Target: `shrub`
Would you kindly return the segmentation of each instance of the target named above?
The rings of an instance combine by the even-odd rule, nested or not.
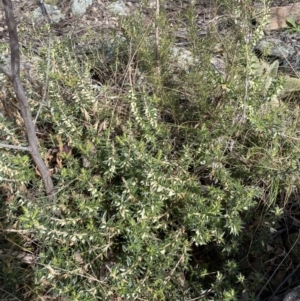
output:
[[[36,127],[46,130],[41,142],[49,166],[53,171],[57,189],[55,202],[50,202],[43,197],[39,181],[30,167],[28,158],[11,152],[3,153],[3,175],[13,161],[16,173],[11,173],[11,177],[26,184],[26,192],[16,185],[9,184],[14,196],[7,205],[9,209],[5,223],[14,223],[16,229],[24,231],[37,242],[30,248],[39,258],[33,267],[35,288],[29,297],[46,296],[63,300],[192,300],[199,297],[208,300],[239,300],[245,291],[254,296],[266,283],[261,270],[256,271],[258,280],[253,287],[249,276],[250,264],[243,264],[243,258],[258,258],[265,253],[265,245],[272,242],[271,234],[282,212],[283,205],[277,200],[280,194],[287,198],[298,186],[298,140],[294,139],[298,122],[298,105],[291,103],[281,106],[271,105],[280,88],[280,83],[272,83],[268,91],[263,90],[265,83],[253,70],[250,59],[252,47],[260,36],[262,28],[258,28],[250,40],[240,39],[237,46],[237,37],[246,35],[244,23],[249,13],[247,0],[234,4],[236,22],[235,35],[199,39],[195,34],[195,12],[191,7],[180,16],[188,25],[191,42],[189,50],[195,63],[186,70],[177,70],[175,78],[170,48],[174,45],[172,30],[166,30],[167,19],[163,11],[157,22],[160,31],[159,58],[156,53],[151,28],[143,29],[137,17],[123,20],[123,43],[104,44],[87,55],[75,53],[73,44],[62,39],[53,42],[51,49],[47,106],[42,108]],[[227,77],[215,72],[210,61],[217,38],[221,42],[225,55]],[[36,74],[43,74],[46,68],[47,48],[40,52],[42,59]],[[37,111],[39,103],[32,103],[33,110]],[[99,71],[99,60],[106,67]],[[103,49],[109,49],[109,63],[106,53]],[[92,69],[94,82],[90,82]],[[226,10],[231,11],[230,2]]]

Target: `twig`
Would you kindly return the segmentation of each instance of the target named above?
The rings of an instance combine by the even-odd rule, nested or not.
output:
[[[166,278],[164,282],[166,284],[171,278],[178,266],[182,261],[184,259],[184,255],[183,253],[173,269],[172,270]]]
[[[53,21],[50,16],[46,8],[43,0],[40,0],[39,3],[42,14],[42,15],[46,17],[48,22],[52,24],[53,22]]]
[[[3,233],[11,233],[26,234],[30,234],[31,232],[30,230],[26,230],[12,229],[2,229]]]
[[[31,149],[29,147],[25,147],[12,145],[4,144],[0,143],[0,148],[6,148],[20,150],[25,151],[29,151],[30,153]]]
[[[1,288],[0,287],[0,291],[4,292],[2,293],[2,297],[4,294],[3,293],[7,294],[8,296],[12,297],[12,300],[20,301],[22,300],[18,298],[14,295],[13,295],[9,292]]]
[[[42,106],[46,103],[46,97],[48,92],[49,80],[49,76],[50,62],[50,58],[51,40],[51,36],[50,34],[48,43],[47,58],[46,76],[45,80],[44,91],[42,99],[40,103],[39,108],[34,121],[34,124],[36,124],[38,117],[40,113]]]
[[[300,237],[300,230],[299,230],[297,239],[292,246],[280,263],[273,273],[269,278],[268,280],[260,291],[257,297],[258,299],[262,293],[267,286],[270,282],[282,264],[286,259],[297,243]]]
[[[159,26],[158,21],[159,23],[160,8],[160,4],[159,0],[156,0],[156,13],[155,30],[155,51],[156,61],[157,67],[156,65],[157,75],[159,79],[161,74],[160,59],[160,48],[159,50],[160,44],[160,37]]]
[[[43,160],[40,154],[38,146],[38,140],[36,135],[35,128],[32,118],[31,112],[29,106],[22,83],[20,77],[20,53],[19,46],[17,29],[17,25],[14,17],[13,8],[11,0],[2,0],[5,13],[6,22],[8,27],[10,48],[11,52],[11,73],[9,77],[11,81],[18,101],[20,106],[22,118],[23,118],[26,131],[27,138],[29,146],[29,151],[33,160],[37,166],[43,180],[46,192],[48,199],[53,200],[54,186],[51,177],[50,173]]]
[[[272,300],[280,290],[285,283],[294,276],[297,271],[298,273],[299,267],[300,269],[300,264],[298,264],[291,274],[287,276],[281,284],[280,284],[272,295],[273,296],[268,297],[268,300]]]

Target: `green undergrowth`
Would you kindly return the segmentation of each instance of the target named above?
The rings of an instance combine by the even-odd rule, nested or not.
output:
[[[26,263],[19,259],[0,273],[2,300],[7,300],[18,291],[23,294],[23,300],[239,300],[242,295],[252,301],[261,290],[267,295],[277,287],[268,284],[263,264],[268,258],[268,246],[273,246],[272,234],[275,230],[290,196],[298,191],[299,183],[299,143],[297,137],[299,107],[296,99],[282,103],[277,98],[282,82],[273,82],[265,92],[265,82],[252,69],[250,54],[262,30],[235,26],[236,36],[219,34],[214,27],[210,28],[211,35],[202,39],[196,35],[195,11],[190,7],[178,17],[178,23],[169,28],[165,13],[162,9],[157,23],[159,30],[159,56],[155,50],[154,27],[141,27],[139,15],[121,20],[121,32],[88,51],[77,46],[88,44],[89,34],[76,41],[53,38],[49,54],[50,66],[47,70],[48,42],[41,47],[35,71],[36,88],[24,78],[34,117],[37,113],[42,95],[37,86],[45,86],[46,73],[49,81],[46,101],[42,108],[37,121],[41,150],[55,182],[56,198],[50,203],[44,196],[41,181],[27,154],[13,151],[1,152],[2,198],[6,208],[2,217],[2,242],[16,242],[6,249],[14,249],[34,255],[34,262]],[[182,20],[187,25],[189,42],[186,47],[194,62],[184,69],[175,67],[171,49],[176,43],[174,32]],[[247,20],[247,12],[252,8],[248,0],[241,3],[230,3],[224,8],[229,12],[235,9],[235,24]],[[226,72],[225,76],[217,72],[210,62],[217,44],[222,46]],[[5,279],[16,270],[30,279],[28,287],[20,278],[17,289],[12,283],[8,288]],[[10,129],[18,134],[18,125],[11,127],[8,116],[1,115],[1,131]],[[247,34],[247,30],[253,32],[250,41],[236,38]],[[23,54],[32,59],[36,55],[29,51],[30,47]],[[258,259],[262,262],[260,268],[254,265]]]

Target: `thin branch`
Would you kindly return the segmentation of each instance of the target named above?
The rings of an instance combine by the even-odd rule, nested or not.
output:
[[[47,10],[43,0],[40,0],[39,2],[40,8],[42,15],[46,17],[48,22],[51,24],[53,23],[53,21]]]
[[[273,273],[269,278],[268,280],[260,291],[257,297],[258,298],[259,298],[267,286],[271,281],[278,270],[289,255],[290,253],[293,249],[297,243],[300,237],[300,230],[298,231],[298,235],[297,239],[291,247],[289,251],[286,254]]]
[[[50,60],[51,55],[50,54],[52,38],[52,37],[51,33],[49,36],[47,54],[47,59],[46,76],[45,80],[44,91],[42,99],[40,103],[39,108],[34,121],[34,124],[36,124],[37,120],[43,105],[46,103],[47,103],[46,98],[48,93],[49,81]],[[43,15],[47,17],[47,20],[50,24],[53,23],[53,22],[42,0],[40,0],[40,8]]]
[[[26,230],[12,229],[0,229],[5,233],[11,233],[26,234],[30,234],[31,232],[30,230]]]
[[[160,47],[160,39],[159,24],[160,8],[160,4],[159,0],[156,0],[156,12],[155,31],[155,47],[156,65],[156,69],[158,78],[160,78],[161,74],[161,69],[160,65],[161,65]]]
[[[20,150],[25,151],[29,151],[30,153],[31,149],[29,147],[25,147],[12,145],[4,144],[0,143],[0,148],[6,148]]]
[[[47,53],[47,60],[46,75],[44,87],[44,91],[42,99],[40,103],[39,108],[34,121],[34,124],[36,124],[37,120],[43,105],[48,102],[46,100],[46,98],[48,93],[49,81],[49,77],[50,63],[50,59],[51,41],[51,34],[49,37]]]
[[[300,268],[300,264],[298,264],[291,274],[288,275],[284,280],[276,289],[272,295],[273,296],[268,297],[268,300],[273,300],[273,297],[277,296],[276,295],[280,290],[285,283],[289,281],[289,279],[293,279],[292,278],[296,273],[296,272],[298,273]]]
[[[8,27],[10,48],[11,52],[11,76],[10,78],[18,101],[20,106],[22,118],[23,118],[26,131],[27,138],[29,146],[29,151],[33,160],[37,167],[42,177],[48,198],[48,199],[53,200],[54,186],[51,177],[50,173],[43,160],[40,154],[38,144],[38,140],[36,135],[35,128],[32,118],[31,112],[29,106],[22,83],[20,77],[20,53],[19,46],[17,29],[17,25],[14,17],[13,8],[11,0],[2,0],[5,13],[6,22]]]

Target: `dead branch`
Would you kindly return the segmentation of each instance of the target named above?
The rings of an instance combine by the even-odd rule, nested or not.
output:
[[[2,0],[5,13],[6,21],[8,27],[10,47],[11,53],[11,73],[6,73],[9,77],[11,81],[18,101],[20,106],[21,112],[22,117],[24,121],[29,147],[29,151],[31,155],[33,160],[37,167],[40,173],[44,183],[46,193],[49,199],[53,199],[54,186],[48,169],[43,161],[39,151],[38,144],[38,140],[36,135],[35,128],[32,118],[31,112],[29,106],[22,83],[20,77],[20,53],[18,39],[17,27],[13,12],[13,8],[11,0]]]
[[[6,148],[19,150],[26,151],[30,151],[30,148],[26,147],[12,145],[4,144],[0,143],[0,148]]]

